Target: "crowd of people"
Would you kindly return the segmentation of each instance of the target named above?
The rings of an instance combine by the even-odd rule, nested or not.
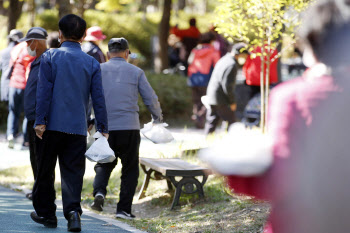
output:
[[[56,161],[60,163],[63,207],[64,215],[68,222],[68,231],[81,232],[81,195],[85,166],[86,138],[94,124],[97,131],[107,138],[110,146],[118,159],[110,163],[97,163],[94,167],[96,174],[93,184],[94,201],[91,208],[98,211],[103,210],[110,175],[120,158],[122,166],[120,194],[116,212],[118,218],[133,219],[132,204],[139,174],[140,129],[138,99],[139,94],[151,114],[154,123],[161,123],[164,119],[158,98],[148,81],[143,70],[127,62],[131,52],[126,38],[109,38],[107,57],[98,46],[106,37],[98,25],[87,29],[85,20],[72,13],[61,18],[58,23],[59,31],[48,34],[44,28],[34,27],[28,30],[25,37],[21,31],[14,29],[8,34],[9,46],[0,53],[1,83],[1,101],[7,101],[9,113],[7,124],[8,148],[14,148],[14,139],[18,136],[20,115],[24,110],[23,131],[23,147],[29,146],[30,158],[35,181],[32,193],[27,196],[33,201],[34,210],[30,215],[32,220],[49,228],[57,228],[54,181]],[[350,97],[344,91],[349,84],[344,78],[349,70],[350,56],[346,48],[349,40],[350,4],[345,0],[321,0],[310,8],[300,34],[303,47],[303,63],[310,68],[301,77],[278,85],[271,93],[268,121],[268,130],[273,140],[273,165],[263,174],[247,177],[233,175],[228,178],[229,186],[237,193],[246,194],[272,202],[272,211],[264,232],[330,232],[333,226],[338,226],[336,233],[346,229],[346,221],[339,222],[335,217],[331,217],[332,224],[325,225],[326,215],[321,215],[320,210],[311,206],[310,193],[320,200],[326,200],[327,192],[316,193],[315,190],[324,190],[319,179],[310,173],[307,164],[323,178],[326,170],[321,172],[320,167],[327,168],[324,151],[332,153],[328,148],[324,148],[328,141],[316,133],[327,133],[327,127],[321,127],[323,118],[332,126],[324,107],[327,102]],[[234,92],[238,70],[242,68],[248,85],[254,94],[260,90],[260,58],[253,58],[247,45],[241,42],[230,46],[212,27],[210,32],[201,33],[196,26],[196,20],[191,18],[189,28],[183,31],[176,26],[171,29],[171,34],[177,37],[182,44],[170,58],[184,63],[188,77],[188,84],[192,89],[193,109],[193,119],[197,128],[205,128],[205,134],[213,133],[220,119],[227,121],[231,126],[236,120],[237,103]],[[270,83],[275,84],[279,81],[277,77],[277,60],[271,63]],[[339,143],[345,145],[347,131],[333,123],[334,127],[344,134]],[[323,156],[319,166],[314,165],[318,153]],[[339,157],[347,150],[338,150],[332,147]],[[311,148],[316,142],[323,150]],[[252,52],[259,52],[263,48],[255,47]],[[271,49],[272,58],[278,52]],[[305,181],[310,179],[312,190]],[[303,218],[300,212],[306,213],[308,218]],[[334,169],[338,164],[331,160]],[[337,180],[334,175],[329,180]],[[337,182],[333,186],[338,189]]]
[[[63,209],[64,215],[68,222],[68,231],[75,232],[81,231],[81,194],[85,169],[85,155],[87,143],[86,137],[94,125],[97,131],[107,138],[110,146],[122,164],[121,189],[115,217],[129,219],[135,218],[131,211],[133,197],[136,189],[139,172],[139,159],[140,129],[138,99],[139,93],[152,116],[154,124],[162,122],[163,118],[158,98],[148,81],[143,70],[127,62],[130,52],[128,41],[124,38],[111,38],[108,43],[108,61],[99,47],[100,42],[107,38],[99,27],[95,26],[87,29],[85,20],[72,14],[62,17],[58,23],[59,31],[48,34],[44,28],[38,27],[30,28],[25,36],[18,30],[12,30],[9,36],[9,47],[1,52],[2,90],[3,100],[9,100],[9,119],[7,136],[10,148],[14,147],[14,140],[18,132],[18,123],[21,111],[25,111],[24,129],[27,129],[24,142],[29,145],[31,163],[35,180],[33,190],[27,197],[32,200],[35,211],[30,214],[32,220],[49,228],[56,228],[57,224],[54,183],[55,179],[55,166],[58,159],[60,165]],[[94,189],[93,194],[95,198],[92,208],[102,212],[106,190],[111,173],[117,163],[117,158],[113,163],[95,165],[96,176],[93,185]]]
[[[185,29],[179,29],[177,25],[170,30],[169,42],[169,64],[174,67],[181,65],[188,79],[188,85],[191,89],[192,93],[193,110],[191,118],[195,124],[196,128],[203,129],[207,135],[215,132],[216,126],[221,119],[227,122],[229,126],[238,120],[235,113],[237,109],[237,105],[235,97],[235,90],[238,71],[242,69],[245,79],[245,85],[247,90],[248,100],[260,93],[260,81],[261,59],[257,56],[248,56],[246,55],[261,53],[262,47],[255,47],[250,54],[247,44],[240,43],[238,47],[233,44],[231,44],[216,31],[212,25],[207,32],[201,33],[197,27],[195,18],[189,19],[189,28]],[[271,61],[269,79],[272,86],[276,85],[279,81],[277,67],[278,61],[277,50],[272,48],[268,51]],[[260,120],[260,114],[256,114],[257,122]],[[248,103],[238,103],[244,106]],[[218,62],[219,68],[215,69]]]

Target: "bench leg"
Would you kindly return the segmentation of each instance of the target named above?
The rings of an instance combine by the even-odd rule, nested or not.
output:
[[[151,176],[151,174],[153,171],[152,169],[146,170],[145,166],[143,165],[141,165],[141,166],[144,171],[146,176],[145,176],[143,184],[140,191],[137,199],[139,200],[140,199],[144,198],[146,195],[145,194],[148,187]]]
[[[172,191],[173,190],[173,186],[171,182],[171,180],[170,182],[167,178],[166,182],[167,180],[168,191]]]
[[[178,205],[182,190],[182,184],[180,184],[176,187],[174,196],[171,208],[171,210],[175,208],[174,207]]]
[[[203,186],[205,182],[201,183],[194,177],[186,177],[182,178],[179,182],[176,181],[174,177],[169,177],[171,181],[174,185],[176,188],[174,197],[171,208],[172,209],[177,205],[178,205],[180,197],[182,192],[182,188],[184,187],[184,193],[188,194],[192,194],[196,192],[198,192],[200,198],[204,198],[204,195]],[[193,187],[194,185],[196,186],[196,190],[195,191]],[[205,179],[206,181],[205,177],[203,180]]]

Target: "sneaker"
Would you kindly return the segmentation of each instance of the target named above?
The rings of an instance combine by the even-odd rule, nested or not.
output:
[[[29,150],[29,142],[23,142],[21,149],[22,150]]]
[[[128,219],[131,220],[129,219],[134,219],[135,217],[136,216],[130,213],[128,213],[124,211],[117,211],[116,216],[116,218]]]
[[[15,140],[13,135],[9,135],[7,139],[8,139],[8,148],[13,149],[15,144]]]
[[[94,201],[91,206],[92,209],[98,211],[103,211],[104,200],[104,196],[102,195],[96,195]]]

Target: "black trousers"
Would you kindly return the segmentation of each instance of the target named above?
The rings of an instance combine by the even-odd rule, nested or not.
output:
[[[140,138],[140,134],[139,130],[120,130],[116,131],[110,131],[108,141],[111,148],[115,153],[117,159],[111,163],[106,163],[102,164],[98,163],[94,167],[96,174],[93,184],[93,195],[95,196],[98,191],[105,195],[108,193],[106,189],[111,173],[117,164],[119,158],[122,164],[121,179],[121,183],[119,201],[117,205],[117,211],[124,211],[128,213],[131,213],[132,200],[136,190],[139,173],[139,154]]]
[[[37,179],[36,180],[33,189],[33,206],[38,215],[44,217],[50,217],[55,215],[56,209],[55,201],[54,176],[56,163],[58,157],[60,167],[62,196],[64,216],[68,219],[68,213],[71,211],[76,211],[82,214],[82,210],[80,205],[81,199],[81,194],[85,169],[86,136],[69,134],[53,131],[45,131],[41,143],[37,145],[38,169]]]
[[[34,128],[33,128],[35,121],[28,121],[27,126],[27,132],[29,144],[30,159],[32,170],[33,170],[34,180],[36,180],[37,176],[37,164],[36,147],[36,141],[37,139],[39,144],[41,140],[38,138],[37,137]]]
[[[205,125],[206,109],[201,100],[201,97],[205,95],[206,95],[207,87],[197,86],[193,87],[191,87],[192,91],[193,111],[192,120],[194,120],[195,124],[196,127],[201,129],[204,128]]]
[[[209,110],[208,108],[206,118],[205,133],[208,134],[213,133],[215,130],[220,119],[220,118],[228,122],[228,126],[229,126],[235,122],[236,122],[235,113],[235,112],[231,110],[229,105],[211,105]]]

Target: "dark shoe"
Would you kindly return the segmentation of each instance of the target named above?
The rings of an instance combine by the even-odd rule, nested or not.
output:
[[[79,213],[75,211],[71,211],[68,215],[68,231],[73,232],[80,232],[81,230],[81,222],[80,215]]]
[[[92,209],[98,211],[103,211],[104,199],[105,198],[101,195],[96,195],[94,201],[91,206]]]
[[[38,216],[36,212],[34,210],[30,215],[33,221],[35,221],[37,223],[42,224],[46,227],[51,228],[57,228],[57,217],[55,216],[49,218],[43,217]]]
[[[26,198],[29,198],[27,199],[32,200],[32,193],[27,193],[26,196]]]
[[[128,213],[124,211],[117,211],[116,216],[116,218],[128,219],[128,220],[136,218],[134,217],[136,216],[130,213]]]

